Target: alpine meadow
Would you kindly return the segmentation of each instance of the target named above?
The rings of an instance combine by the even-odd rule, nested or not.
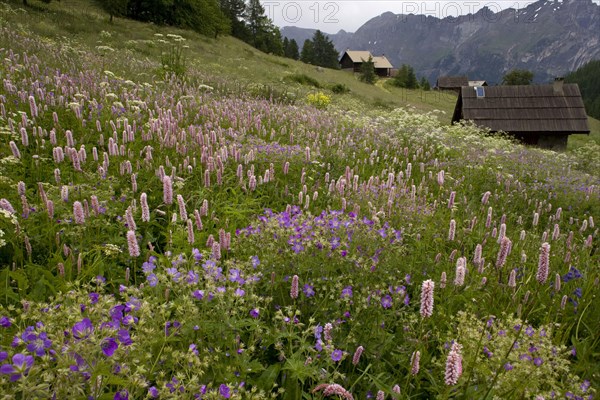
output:
[[[72,0],[48,3],[10,0],[0,6],[0,399],[446,399],[594,399],[600,383],[600,218],[600,122],[590,117],[591,135],[572,135],[564,153],[522,145],[506,135],[493,134],[470,123],[449,124],[457,95],[360,81],[355,75],[261,52],[238,39],[110,16],[93,2]]]

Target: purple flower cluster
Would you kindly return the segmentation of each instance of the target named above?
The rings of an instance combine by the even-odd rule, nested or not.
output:
[[[373,268],[377,264],[386,244],[402,243],[402,231],[392,228],[387,221],[378,227],[375,221],[366,218],[358,219],[353,212],[344,213],[343,211],[324,211],[317,216],[304,215],[298,206],[290,206],[287,210],[277,214],[268,209],[258,218],[259,226],[249,226],[236,232],[238,236],[247,237],[260,234],[266,230],[272,225],[289,232],[286,240],[289,250],[295,254],[304,253],[310,249],[315,249],[326,252],[328,256],[338,255],[346,258],[352,249],[352,244],[357,231],[363,229],[372,237],[374,243],[381,243],[381,247],[374,250],[369,254],[365,248],[357,247],[360,255],[370,258],[374,264]],[[326,241],[320,239],[324,237]]]

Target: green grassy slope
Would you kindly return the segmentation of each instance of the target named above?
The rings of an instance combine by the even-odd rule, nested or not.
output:
[[[162,49],[155,45],[156,34],[178,34],[187,39],[185,53],[188,70],[200,73],[207,84],[214,85],[223,82],[229,87],[236,86],[242,91],[247,90],[249,85],[262,85],[279,92],[291,92],[298,98],[304,97],[310,91],[321,90],[331,94],[328,88],[335,84],[342,84],[350,89],[350,93],[332,96],[332,103],[342,108],[380,108],[391,109],[399,107],[410,108],[420,112],[441,111],[437,114],[440,121],[449,123],[456,101],[456,95],[449,93],[395,88],[381,80],[375,85],[368,85],[361,82],[353,74],[342,71],[319,68],[289,59],[263,53],[232,37],[207,38],[193,32],[170,27],[164,27],[118,18],[110,23],[107,15],[89,0],[64,0],[47,4],[33,0],[25,10],[21,1],[9,0],[0,7],[0,22],[13,24],[50,40],[62,41],[67,45],[98,50],[99,46],[107,46],[115,50],[105,57],[123,57],[126,65],[127,52],[132,52],[156,62],[159,67]],[[600,143],[600,122],[590,117],[591,135],[573,135],[569,142],[569,149],[580,147],[589,142]],[[289,77],[305,75],[317,81],[321,88],[294,83]],[[148,76],[146,72],[137,74],[136,79],[150,82],[159,76]],[[127,71],[126,75],[132,77],[131,71]]]
[[[112,47],[116,57],[126,48],[152,59],[160,61],[160,50],[147,42],[155,39],[155,34],[178,34],[186,38],[186,56],[189,69],[196,69],[206,74],[208,81],[216,77],[236,80],[243,84],[253,83],[272,86],[281,90],[288,90],[302,95],[316,88],[291,82],[286,77],[297,74],[304,74],[318,81],[324,90],[334,84],[345,84],[350,90],[349,94],[334,96],[334,103],[343,104],[358,101],[368,106],[392,108],[409,106],[424,112],[437,109],[444,112],[449,121],[456,99],[453,95],[393,88],[380,84],[373,86],[362,83],[351,73],[319,68],[289,59],[265,54],[232,37],[207,38],[192,32],[169,27],[164,27],[118,18],[111,24],[106,15],[89,1],[79,0],[64,0],[47,4],[35,1],[24,11],[21,2],[12,0],[6,3],[13,9],[2,13],[7,23],[16,23],[37,34],[52,39],[62,39],[93,47],[103,45]],[[111,33],[110,37],[99,35],[102,31]]]
[[[571,150],[580,147],[584,146],[588,143],[593,142],[600,146],[600,121],[592,117],[588,117],[589,126],[591,131],[589,135],[571,135],[569,138],[568,149]]]

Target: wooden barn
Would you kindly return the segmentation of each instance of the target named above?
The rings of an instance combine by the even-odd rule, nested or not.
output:
[[[487,81],[483,80],[469,80],[468,82],[468,86],[474,87],[477,86],[488,86],[488,85]]]
[[[512,135],[525,143],[556,150],[566,149],[569,134],[589,134],[590,130],[586,113],[578,85],[574,84],[564,84],[562,80],[556,80],[554,84],[542,85],[529,85],[474,87],[462,87],[457,101],[452,119],[453,123],[463,120],[469,120],[480,126],[489,128],[493,132],[503,131]]]
[[[459,93],[462,87],[469,86],[469,81],[467,76],[441,76],[443,77],[438,77],[435,89],[440,90],[454,91],[457,93]]]
[[[342,56],[339,62],[341,69],[346,70],[350,70],[354,72],[360,72],[361,67],[364,62],[369,60],[370,56],[374,64],[376,74],[381,77],[387,77],[391,76],[392,65],[384,55],[380,56],[374,56],[368,51],[358,51],[346,50]]]

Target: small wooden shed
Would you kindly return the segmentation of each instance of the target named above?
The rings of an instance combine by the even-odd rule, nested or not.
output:
[[[468,83],[468,85],[472,87],[479,86],[488,86],[488,85],[487,81],[483,80],[469,80]]]
[[[554,84],[540,85],[492,86],[462,87],[457,101],[452,119],[453,123],[463,120],[469,120],[478,125],[489,128],[493,132],[502,131],[511,134],[526,144],[536,145],[540,147],[558,150],[566,149],[569,134],[589,134],[590,130],[587,116],[581,96],[578,84],[564,84],[562,80],[557,80]]]
[[[438,78],[436,84],[436,89],[439,90],[456,91],[454,92],[459,93],[462,87],[469,86],[469,81],[467,76],[442,76]]]
[[[350,70],[354,72],[360,72],[363,62],[368,61],[371,56],[374,65],[376,74],[382,77],[387,77],[391,76],[392,65],[384,55],[380,56],[374,56],[368,51],[360,51],[346,50],[342,56],[339,62],[341,69],[346,70]]]

